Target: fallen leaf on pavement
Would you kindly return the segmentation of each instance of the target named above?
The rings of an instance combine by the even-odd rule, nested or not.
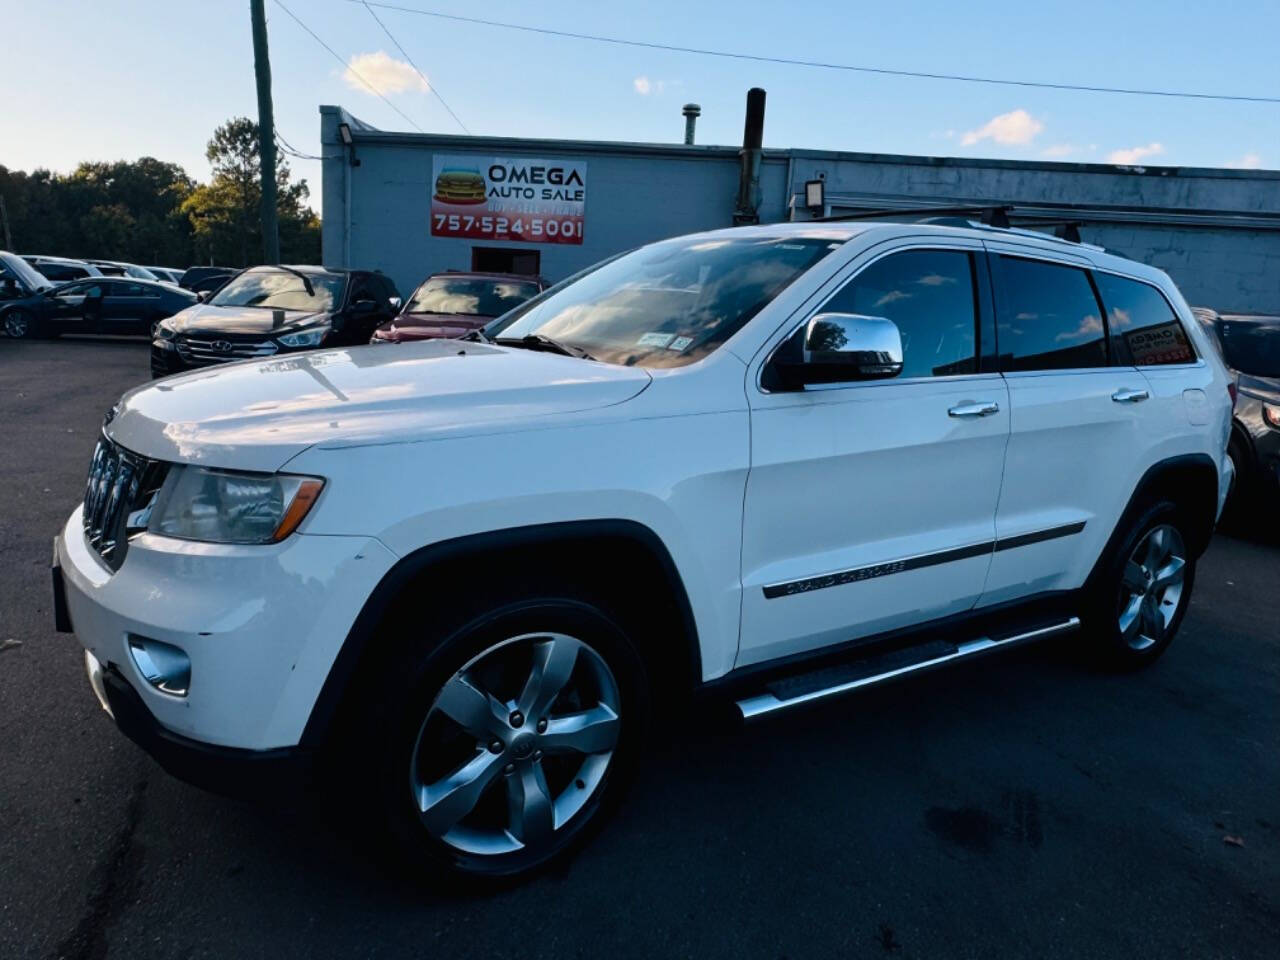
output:
[[[1244,847],[1244,841],[1242,837],[1230,835],[1223,836],[1223,842],[1229,845],[1240,847]]]
[[[22,641],[11,638],[7,638],[2,642],[0,642],[0,652],[19,647],[22,645]]]

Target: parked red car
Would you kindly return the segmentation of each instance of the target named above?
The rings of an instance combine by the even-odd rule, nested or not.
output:
[[[450,271],[431,275],[416,289],[393,320],[376,328],[371,343],[389,343],[438,338],[457,338],[483,326],[493,319],[513,309],[544,290],[549,284],[541,277],[509,274]]]

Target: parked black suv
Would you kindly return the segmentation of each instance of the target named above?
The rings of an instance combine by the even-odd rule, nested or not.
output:
[[[1207,308],[1195,308],[1193,312],[1201,323],[1212,335],[1232,378],[1235,398],[1232,429],[1228,453],[1235,467],[1236,480],[1232,498],[1236,505],[1258,493],[1280,491],[1280,316],[1220,314]]]
[[[267,357],[286,352],[367,343],[376,327],[392,318],[399,307],[399,297],[390,279],[376,272],[320,267],[316,266],[259,266],[244,271],[214,293],[209,299],[158,324],[150,351],[153,378],[231,360]]]

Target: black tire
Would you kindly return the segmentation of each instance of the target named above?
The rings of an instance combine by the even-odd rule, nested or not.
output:
[[[373,802],[366,803],[397,861],[410,878],[438,888],[442,882],[488,885],[521,879],[569,856],[591,836],[622,797],[634,771],[649,725],[649,693],[643,663],[621,625],[593,601],[565,590],[514,600],[487,601],[481,596],[450,598],[450,605],[461,611],[447,628],[424,627],[421,607],[415,604],[414,615],[391,616],[383,640],[392,642],[391,652],[362,673],[356,706],[350,715],[351,736],[343,753],[364,770],[353,786]],[[495,648],[552,633],[577,639],[604,662],[614,678],[619,699],[617,740],[601,778],[592,784],[588,799],[538,847],[484,854],[462,849],[429,830],[415,802],[420,737],[427,738],[428,719],[445,685],[460,676],[463,668]],[[496,775],[468,817],[492,814],[513,789],[512,762]],[[469,752],[460,755],[483,763],[484,753],[465,731],[459,741],[445,746]],[[521,771],[537,760],[548,772],[540,775],[543,788],[553,783],[551,765],[567,758],[549,756],[538,761],[541,751],[531,759],[521,758]],[[563,794],[583,787],[582,779],[563,783]],[[440,768],[458,773],[455,759],[442,759]],[[532,716],[526,734],[535,732]],[[513,755],[502,752],[497,758],[504,761]]]
[[[1126,523],[1124,532],[1096,574],[1089,588],[1085,625],[1093,640],[1098,661],[1108,669],[1131,670],[1149,666],[1164,653],[1176,634],[1186,613],[1195,579],[1196,558],[1187,546],[1191,541],[1184,513],[1170,500],[1157,500],[1138,510]],[[1159,584],[1169,577],[1151,579],[1151,575],[1172,569],[1172,564],[1157,561],[1159,569],[1147,572],[1146,607],[1138,600],[1138,624],[1126,616],[1134,607],[1135,587],[1143,582],[1137,570],[1129,565],[1141,548],[1141,557],[1150,557],[1157,540],[1174,542],[1173,553],[1179,553],[1182,564],[1177,596],[1170,598],[1170,588]],[[1143,624],[1148,622],[1159,625],[1151,630]],[[1174,531],[1172,538],[1164,531]]]
[[[1244,442],[1234,430],[1228,445],[1227,454],[1233,465],[1234,471],[1234,480],[1224,510],[1224,519],[1229,526],[1238,524],[1242,521],[1251,501],[1253,488],[1251,470],[1251,456]]]
[[[4,312],[0,319],[0,325],[3,329],[5,336],[14,339],[34,339],[38,337],[35,317],[31,312],[22,308],[15,308]]]

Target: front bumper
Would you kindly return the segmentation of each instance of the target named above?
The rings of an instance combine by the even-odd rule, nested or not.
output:
[[[315,769],[315,753],[304,748],[287,748],[259,751],[215,746],[178,735],[161,725],[148,709],[143,699],[114,665],[103,666],[87,649],[84,655],[89,682],[101,705],[124,735],[147,752],[170,774],[199,787],[218,793],[246,797],[270,797],[305,787]]]
[[[328,673],[366,599],[397,558],[374,538],[295,535],[278,544],[252,547],[198,543],[145,534],[133,538],[121,569],[112,574],[85,540],[78,508],[58,536],[55,551],[55,618],[71,628],[103,670],[118,677],[164,734],[212,748],[267,752],[297,746]],[[130,635],[179,647],[191,661],[190,688],[183,697],[150,686],[129,650]]]

